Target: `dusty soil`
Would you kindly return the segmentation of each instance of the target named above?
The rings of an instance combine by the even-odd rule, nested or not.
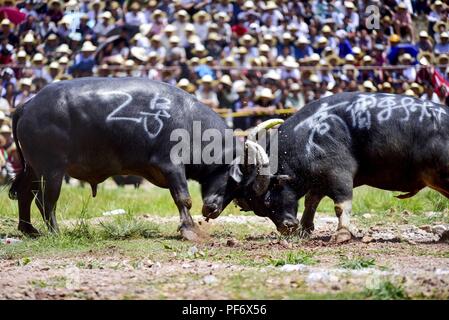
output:
[[[349,292],[359,292],[365,288],[373,288],[386,279],[401,285],[410,297],[449,299],[449,244],[444,239],[444,229],[449,226],[426,226],[419,228],[411,225],[377,226],[357,231],[357,238],[348,243],[338,245],[328,241],[336,225],[336,219],[332,217],[320,217],[316,223],[316,230],[310,240],[288,240],[269,233],[265,236],[253,237],[249,235],[243,240],[213,236],[208,242],[194,245],[189,249],[209,252],[210,256],[191,257],[174,253],[172,257],[159,261],[141,257],[131,257],[113,246],[106,250],[47,257],[33,257],[29,262],[22,259],[0,259],[0,299],[122,299],[126,298],[165,299],[288,298],[305,297],[309,294],[333,294]],[[271,253],[293,252],[299,250],[311,252],[316,260],[314,264],[290,264],[275,266],[267,262]],[[374,259],[375,265],[359,270],[344,269],[339,264],[341,256],[352,257],[364,256]],[[215,224],[251,224],[256,228],[270,224],[266,219],[256,217],[230,216],[216,220]],[[148,215],[143,218],[159,223],[176,222],[176,218],[161,218]],[[227,258],[236,253],[253,263],[239,263],[233,258]]]

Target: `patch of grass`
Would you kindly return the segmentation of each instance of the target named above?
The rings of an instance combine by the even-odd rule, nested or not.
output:
[[[102,229],[101,232],[104,239],[116,240],[133,239],[141,237],[147,238],[151,238],[159,235],[159,231],[156,225],[150,224],[143,221],[139,220],[131,214],[128,214],[124,216],[118,216],[112,221],[101,222],[100,225]]]
[[[271,258],[270,260],[270,264],[276,266],[282,266],[288,264],[297,264],[312,265],[317,263],[317,260],[314,258],[312,253],[304,251],[296,251],[294,252],[288,252],[286,256],[279,258]]]
[[[355,257],[341,256],[340,259],[338,266],[345,269],[350,269],[355,270],[367,268],[372,267],[375,265],[375,259],[371,258],[368,258],[360,256]]]
[[[362,292],[367,298],[375,300],[400,300],[411,299],[407,294],[404,289],[401,285],[397,285],[387,280],[381,282],[373,288],[367,288]]]

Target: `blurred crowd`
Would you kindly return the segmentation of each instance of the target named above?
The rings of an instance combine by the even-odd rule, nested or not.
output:
[[[0,5],[0,63],[1,67],[0,128],[0,161],[6,162],[8,147],[12,146],[9,114],[16,106],[26,101],[48,83],[84,76],[141,76],[170,83],[187,91],[218,112],[228,114],[228,123],[236,128],[245,129],[283,109],[300,109],[310,101],[339,92],[354,91],[401,93],[446,104],[449,85],[447,81],[449,57],[449,1],[409,0],[355,0],[351,1],[331,0],[298,1],[216,0],[135,1],[33,0],[20,1],[1,0]]]

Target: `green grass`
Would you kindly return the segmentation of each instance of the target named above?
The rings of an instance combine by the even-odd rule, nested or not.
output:
[[[402,286],[393,283],[389,281],[383,281],[373,288],[366,288],[363,293],[368,299],[379,300],[403,300],[411,298],[407,294]]]
[[[86,219],[102,216],[102,212],[121,208],[139,215],[145,213],[163,216],[177,215],[177,209],[168,190],[155,187],[150,189],[114,188],[100,186],[97,197],[92,200],[90,188],[83,188],[72,186],[64,185],[58,203],[57,216],[59,220],[80,219],[82,213]],[[442,211],[449,208],[449,200],[432,190],[425,189],[412,198],[401,200],[394,198],[395,193],[366,187],[361,187],[354,190],[353,211],[355,216],[362,213],[386,214],[387,210],[392,217],[405,210],[415,213],[426,211]],[[17,202],[9,199],[7,195],[7,189],[3,187],[0,191],[0,218],[17,218]],[[190,182],[190,191],[193,201],[192,214],[200,214],[202,203],[198,183]],[[334,204],[329,198],[324,198],[318,208],[318,212],[333,212]],[[235,205],[230,204],[223,214],[243,214]],[[32,218],[36,221],[41,220],[40,214],[33,204],[32,211]],[[303,210],[303,198],[300,203],[300,210]]]
[[[286,256],[280,258],[270,259],[270,263],[275,266],[282,266],[288,264],[297,264],[312,265],[317,263],[317,260],[314,258],[312,253],[304,251],[298,251],[294,252],[288,252]]]
[[[360,256],[355,257],[341,256],[340,259],[338,266],[345,269],[350,269],[355,270],[367,268],[375,266],[375,259],[371,258],[367,258]]]

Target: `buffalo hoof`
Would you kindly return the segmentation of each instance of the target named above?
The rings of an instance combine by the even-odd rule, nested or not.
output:
[[[332,236],[331,240],[338,244],[350,241],[352,237],[352,235],[350,231],[346,229],[340,229]]]
[[[195,224],[196,225],[190,226],[181,226],[179,229],[181,233],[182,238],[188,241],[195,242],[201,242],[209,239],[209,236],[203,231]]]
[[[28,223],[19,223],[18,228],[18,230],[22,232],[25,235],[32,238],[35,238],[41,235],[39,231],[35,228],[34,228],[32,224]]]
[[[298,229],[297,232],[298,237],[302,239],[310,239],[313,231],[313,229],[301,227],[301,228]]]
[[[312,233],[314,230],[314,225],[313,223],[310,225],[302,225],[298,228],[297,233],[298,237],[302,239],[308,239],[311,237]]]

